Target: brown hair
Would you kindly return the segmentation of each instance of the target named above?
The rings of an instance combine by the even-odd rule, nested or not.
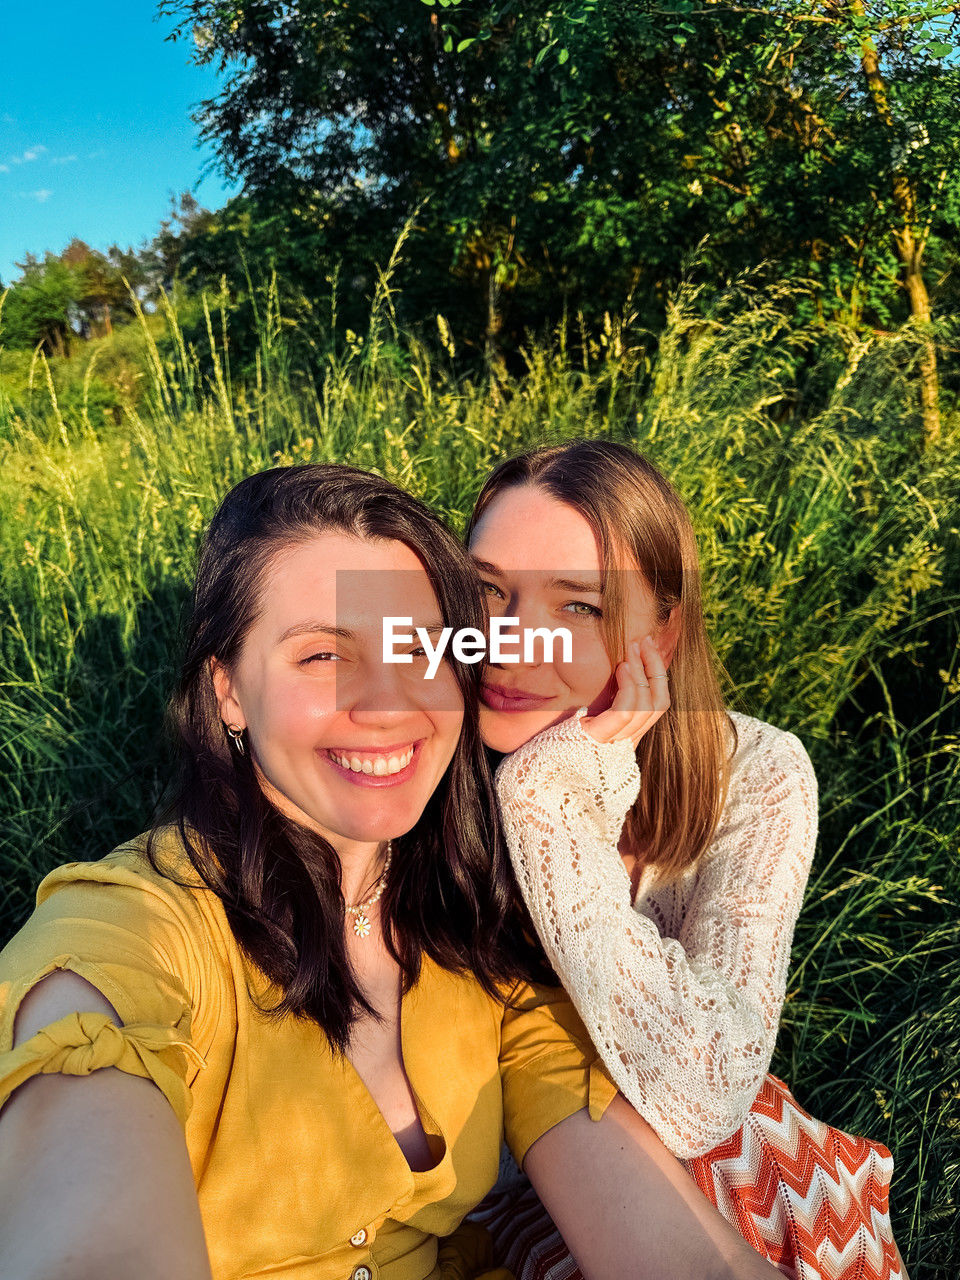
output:
[[[704,853],[719,823],[729,781],[728,724],[736,741],[736,730],[725,710],[720,681],[725,674],[708,638],[703,617],[696,541],[689,515],[677,492],[658,469],[629,447],[606,441],[588,440],[537,449],[504,462],[493,471],[481,489],[467,532],[467,540],[486,509],[504,490],[532,484],[580,513],[592,527],[601,550],[605,643],[613,663],[622,659],[626,649],[625,608],[619,570],[636,565],[656,602],[658,623],[663,626],[674,607],[679,606],[679,640],[668,670],[671,707],[641,739],[636,753],[642,776],[640,795],[625,821],[629,848],[644,866],[657,866],[661,882],[675,878]]]
[[[180,756],[180,775],[169,808],[195,872],[220,899],[238,945],[279,991],[280,1000],[264,1011],[279,1017],[287,1013],[316,1022],[336,1050],[344,1051],[357,1018],[370,1011],[344,946],[345,907],[336,852],[326,840],[283,815],[263,794],[249,755],[232,750],[220,716],[210,669],[213,656],[229,668],[259,610],[262,581],[278,553],[328,530],[402,542],[418,555],[430,579],[446,625],[482,627],[485,617],[480,589],[463,548],[437,517],[409,494],[380,478],[348,466],[332,464],[276,468],[248,477],[229,492],[211,522],[201,548],[180,683],[170,706]],[[497,998],[519,978],[547,979],[549,973],[525,916],[497,821],[492,781],[478,730],[478,668],[457,662],[453,668],[464,699],[464,724],[453,759],[413,830],[393,841],[393,863],[380,906],[384,941],[401,972],[404,991],[416,982],[424,955],[451,972],[470,972]],[[160,862],[153,837],[147,853],[156,870],[171,874]]]

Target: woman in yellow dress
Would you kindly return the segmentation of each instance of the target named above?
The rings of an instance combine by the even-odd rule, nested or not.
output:
[[[173,706],[182,766],[169,821],[96,862],[69,862],[42,881],[34,914],[0,956],[0,1236],[8,1280],[230,1280],[265,1275],[310,1280],[454,1280],[493,1272],[485,1233],[460,1221],[494,1183],[503,1132],[589,1276],[764,1276],[773,1274],[697,1194],[680,1167],[610,1084],[570,1003],[545,978],[495,821],[492,787],[477,728],[478,667],[448,662],[428,681],[424,651],[412,643],[399,664],[383,662],[383,617],[406,615],[426,630],[483,626],[483,602],[462,550],[434,516],[395,486],[349,467],[281,468],[246,479],[226,497],[202,547],[182,678]]]

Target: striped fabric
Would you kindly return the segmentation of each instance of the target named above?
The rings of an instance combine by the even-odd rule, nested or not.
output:
[[[851,1136],[814,1119],[798,1105],[782,1081],[769,1075],[741,1130],[709,1154],[687,1162],[687,1168],[701,1190],[747,1242],[792,1280],[907,1280],[891,1231],[887,1199],[893,1164],[890,1153],[879,1144]],[[474,1214],[492,1233],[496,1261],[512,1271],[517,1280],[582,1280],[582,1275],[532,1189],[525,1183],[521,1189],[491,1194]]]

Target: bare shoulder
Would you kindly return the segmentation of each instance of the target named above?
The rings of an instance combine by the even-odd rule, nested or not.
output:
[[[20,1003],[14,1023],[13,1046],[19,1045],[45,1027],[74,1012],[102,1012],[122,1026],[122,1021],[113,1006],[95,986],[72,971],[59,969],[43,978],[28,991]]]
[[[135,1108],[139,1097],[152,1103],[155,1094],[167,1109],[168,1105],[152,1082],[131,1077],[114,1068],[107,1068],[88,1075],[44,1074],[29,1078],[15,1090],[3,1112],[6,1137],[11,1133],[10,1115],[20,1115],[26,1105],[41,1109],[45,1121],[49,1119],[59,1104],[74,1105],[74,1098],[82,1087],[84,1100],[95,1096],[133,1098]],[[93,984],[70,970],[58,969],[41,979],[25,994],[18,1007],[14,1022],[13,1047],[20,1045],[41,1031],[73,1013],[102,1013],[122,1027],[123,1023],[113,1006]]]

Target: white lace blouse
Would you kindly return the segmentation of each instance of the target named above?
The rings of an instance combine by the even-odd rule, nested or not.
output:
[[[625,817],[638,793],[641,778],[630,743],[599,744],[580,727],[581,713],[537,736],[499,765],[496,782],[508,844],[520,887],[548,956],[582,1018],[617,1086],[673,1153],[685,1160],[712,1150],[742,1125],[769,1068],[785,993],[792,937],[814,852],[817,830],[817,782],[806,750],[793,734],[733,711],[738,737],[727,798],[715,836],[698,863],[677,882],[656,888],[648,868],[632,905],[629,876],[616,849]]]

